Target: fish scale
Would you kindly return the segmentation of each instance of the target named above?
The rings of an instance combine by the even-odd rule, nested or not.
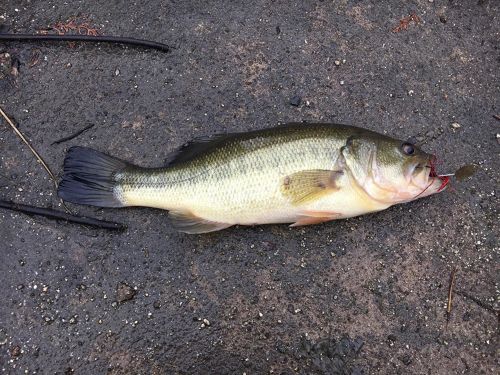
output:
[[[276,142],[269,144],[268,139],[263,139],[267,147],[261,147],[262,139],[249,140],[246,152],[239,153],[236,157],[232,151],[238,145],[232,142],[216,153],[193,165],[188,164],[171,169],[167,168],[161,173],[159,181],[157,176],[148,176],[147,171],[138,179],[133,171],[129,176],[126,172],[122,178],[126,187],[123,191],[124,203],[130,205],[138,205],[146,199],[150,205],[160,208],[179,209],[190,207],[193,214],[216,221],[240,223],[254,222],[261,213],[255,214],[274,205],[274,211],[290,208],[289,202],[280,195],[280,180],[288,174],[307,169],[329,169],[339,155],[340,141],[337,145],[328,138],[309,138],[284,142],[282,138],[277,137]],[[302,150],[299,154],[298,149]]]

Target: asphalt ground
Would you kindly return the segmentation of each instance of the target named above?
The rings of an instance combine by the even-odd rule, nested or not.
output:
[[[0,1],[0,25],[16,33],[33,33],[72,19],[106,34],[157,40],[173,47],[169,53],[120,46],[80,44],[0,43],[0,107],[7,112],[56,174],[60,174],[66,149],[75,145],[91,147],[145,166],[161,166],[169,153],[196,136],[264,128],[291,121],[346,123],[361,126],[402,139],[410,138],[440,158],[439,171],[452,172],[464,164],[478,164],[477,173],[443,193],[363,217],[300,228],[281,225],[231,228],[207,235],[190,236],[173,231],[165,211],[144,208],[106,209],[69,205],[79,214],[125,223],[129,228],[121,234],[0,209],[0,372],[11,374],[211,374],[479,374],[498,373],[498,189],[500,114],[499,66],[500,2],[492,0],[334,1],[70,1]],[[48,175],[2,119],[0,123],[0,199],[62,210]],[[446,315],[450,276],[456,269],[451,314]],[[90,125],[94,126],[73,139],[56,145],[51,143]]]

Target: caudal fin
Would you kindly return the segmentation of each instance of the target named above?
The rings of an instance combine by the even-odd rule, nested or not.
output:
[[[123,207],[124,205],[115,193],[116,179],[118,173],[131,165],[128,163],[92,149],[83,147],[73,147],[68,150],[64,163],[64,172],[58,190],[58,196],[64,200],[74,203],[103,207]]]

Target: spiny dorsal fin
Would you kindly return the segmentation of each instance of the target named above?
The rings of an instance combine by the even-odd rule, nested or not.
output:
[[[170,211],[169,214],[170,219],[174,228],[180,232],[191,234],[195,234],[206,233],[220,230],[224,229],[233,225],[234,224],[221,223],[208,220],[198,217],[191,213],[186,211]]]
[[[330,193],[339,189],[336,183],[337,181],[343,174],[342,170],[337,171],[331,170],[306,170],[294,173],[283,178],[281,186],[281,190],[282,194],[290,199],[293,204],[298,205],[318,198],[325,194]]]
[[[242,138],[251,138],[254,136],[261,134],[268,134],[279,133],[285,131],[296,131],[305,128],[310,125],[299,123],[289,123],[271,128],[258,129],[246,132],[236,132],[197,137],[192,140],[185,143],[178,149],[169,155],[166,160],[166,165],[171,166],[190,161],[221,146],[231,140],[234,140]]]
[[[168,156],[166,161],[167,165],[178,165],[176,164],[187,162],[225,145],[231,141],[241,141],[254,139],[258,139],[262,142],[272,142],[272,137],[277,135],[281,136],[286,133],[293,133],[298,132],[316,127],[320,128],[331,127],[342,129],[347,127],[356,132],[366,132],[367,130],[351,127],[344,125],[320,123],[287,123],[274,127],[261,129],[257,129],[246,132],[238,132],[221,134],[217,134],[196,138],[186,143]]]
[[[192,140],[185,143],[177,150],[171,153],[168,157],[166,163],[168,165],[174,165],[192,160],[197,157],[215,148],[225,141],[229,139],[234,137],[237,133],[231,133],[229,134],[214,134],[214,135],[198,137]]]

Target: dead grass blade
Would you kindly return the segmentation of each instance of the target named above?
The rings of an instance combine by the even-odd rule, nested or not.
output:
[[[0,113],[16,134],[30,150],[49,175],[54,184],[56,189],[58,188],[58,184],[56,178],[48,166],[39,154],[31,145],[21,132],[14,124],[12,121],[0,107]]]

